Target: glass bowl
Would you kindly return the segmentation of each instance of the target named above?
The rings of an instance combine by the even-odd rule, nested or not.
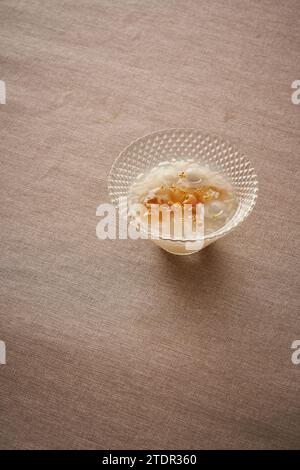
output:
[[[184,160],[197,163],[203,166],[207,166],[211,169],[222,173],[231,183],[239,199],[239,205],[233,217],[220,229],[212,233],[202,235],[195,240],[165,238],[161,237],[152,240],[167,251],[176,254],[186,255],[196,252],[229,233],[244,221],[254,208],[257,196],[258,186],[257,176],[252,166],[244,154],[230,142],[221,138],[206,134],[198,129],[182,129],[170,129],[158,131],[139,138],[128,145],[120,154],[113,164],[108,177],[108,188],[110,197],[113,203],[117,205],[120,198],[128,196],[132,185],[140,174],[146,173],[162,162],[174,160]]]

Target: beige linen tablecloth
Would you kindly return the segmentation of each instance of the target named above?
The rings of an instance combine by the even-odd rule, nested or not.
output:
[[[0,448],[111,448],[195,449],[200,448],[300,448],[300,366],[291,362],[291,343],[300,337],[297,249],[299,229],[299,173],[300,105],[292,104],[292,82],[300,78],[300,13],[298,0],[228,1],[132,0],[0,1],[0,79],[6,83],[6,104],[0,104],[1,140],[0,339],[6,343],[7,363],[0,366]],[[99,241],[96,237],[96,207],[107,200],[107,174],[116,155],[133,139],[153,131],[172,127],[194,127],[232,139],[249,157],[257,170],[260,186],[259,200],[252,215],[238,230],[197,255],[181,258],[166,254],[149,241]]]

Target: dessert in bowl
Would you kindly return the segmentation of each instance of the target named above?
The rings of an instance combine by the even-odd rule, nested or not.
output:
[[[194,129],[172,129],[155,132],[136,140],[123,150],[112,166],[109,176],[109,192],[112,200],[116,205],[121,197],[126,197],[128,202],[128,214],[130,223],[145,238],[149,238],[166,250],[172,253],[186,255],[198,251],[231,231],[245,220],[254,207],[257,195],[257,180],[254,170],[244,154],[229,142]]]

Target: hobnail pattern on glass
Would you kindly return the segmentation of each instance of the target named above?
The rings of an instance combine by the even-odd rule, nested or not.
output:
[[[149,134],[134,141],[121,152],[111,168],[108,179],[108,186],[109,194],[113,203],[117,204],[119,197],[128,195],[130,187],[140,173],[145,173],[161,162],[174,160],[188,160],[196,162],[202,165],[208,165],[211,169],[221,171],[231,182],[240,199],[239,208],[234,216],[220,231],[205,235],[205,239],[209,240],[221,237],[241,223],[252,211],[256,201],[258,186],[257,177],[253,168],[245,155],[230,142],[215,136],[209,135],[195,129],[168,129]]]

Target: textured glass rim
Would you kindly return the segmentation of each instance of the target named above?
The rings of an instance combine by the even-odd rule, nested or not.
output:
[[[167,240],[173,242],[193,242],[203,240],[203,241],[216,239],[222,237],[230,232],[244,221],[250,214],[253,210],[256,203],[258,192],[258,178],[250,161],[243,152],[239,150],[233,142],[228,139],[221,136],[202,131],[197,128],[164,128],[144,135],[133,140],[126,146],[122,150],[114,161],[108,175],[108,192],[111,200],[115,206],[118,198],[115,194],[114,171],[129,149],[135,144],[147,138],[166,133],[177,132],[195,132],[199,134],[204,138],[217,139],[220,143],[224,143],[229,145],[236,151],[240,153],[238,160],[248,163],[253,171],[252,176],[254,185],[251,202],[241,217],[238,217],[240,211],[241,201],[239,204],[238,208],[232,218],[221,228],[211,233],[191,239],[186,238],[178,239],[160,236],[155,240]],[[144,233],[149,234],[151,239],[151,232],[143,229]]]

